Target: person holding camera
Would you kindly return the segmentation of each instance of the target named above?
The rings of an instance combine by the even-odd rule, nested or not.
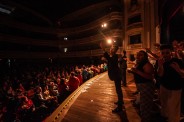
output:
[[[104,52],[104,57],[107,61],[108,73],[108,77],[109,75],[110,80],[114,81],[117,95],[118,99],[118,101],[114,103],[117,104],[117,108],[116,108],[113,110],[111,111],[114,113],[120,112],[122,111],[123,103],[124,105],[123,99],[123,95],[121,87],[121,74],[120,69],[118,65],[118,55],[116,53],[118,49],[118,46],[114,45],[112,45],[110,49],[110,53],[108,53],[105,49],[105,47],[103,43],[100,43],[100,46]]]

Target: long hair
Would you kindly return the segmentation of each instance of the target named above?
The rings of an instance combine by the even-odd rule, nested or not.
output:
[[[143,53],[144,56],[143,60],[141,60],[138,64],[137,62],[137,67],[135,68],[139,69],[143,69],[142,68],[147,62],[149,62],[147,51],[146,53],[144,50],[141,50],[137,53]]]
[[[146,62],[148,62],[149,61],[147,52],[143,51],[145,50],[140,50],[139,52],[143,53],[144,57],[143,61]]]

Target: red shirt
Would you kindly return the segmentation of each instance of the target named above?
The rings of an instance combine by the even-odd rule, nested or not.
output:
[[[75,76],[71,76],[68,82],[69,90],[72,92],[76,90],[79,86],[80,84],[80,80]]]

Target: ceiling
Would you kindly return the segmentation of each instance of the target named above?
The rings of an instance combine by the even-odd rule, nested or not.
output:
[[[107,4],[107,2],[107,1],[111,1],[111,4],[116,3],[121,1],[117,0],[54,0],[55,1],[47,0],[1,0],[0,2],[0,6],[4,6],[12,11],[11,16],[18,20],[23,21],[30,24],[33,24],[41,26],[55,26],[63,24],[63,18],[66,23],[66,21],[73,22],[72,25],[74,22],[79,24],[79,20],[81,23],[85,22],[80,20],[85,17],[85,21],[91,17],[95,18],[95,15],[99,15],[96,17],[102,16],[105,14],[109,13],[110,10],[112,6]],[[82,10],[80,9],[85,9],[87,10],[80,14],[84,15],[82,16],[76,16],[76,12]],[[100,6],[95,9],[94,5],[95,6]],[[92,9],[86,9],[88,8],[94,8]],[[75,21],[78,20],[77,22]]]
[[[99,28],[104,20],[113,21],[113,29],[109,32],[103,29],[104,33],[115,33],[120,34],[116,27],[120,27],[121,23],[119,23],[122,15],[116,13],[118,12],[122,12],[122,5],[121,0],[53,0],[55,1],[47,0],[0,0],[0,9],[5,9],[9,11],[0,11],[0,51],[11,51],[5,53],[9,54],[18,51],[22,53],[25,52],[57,52],[62,50],[66,47],[70,47],[67,51],[82,51],[86,50],[99,49],[99,45],[98,44],[100,40],[95,40],[104,37],[99,30]],[[115,18],[111,18],[112,15],[115,14]],[[64,39],[66,36],[68,39],[66,42]],[[117,35],[114,36],[117,37]]]

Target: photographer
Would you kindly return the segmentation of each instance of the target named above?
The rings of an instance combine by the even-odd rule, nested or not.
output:
[[[117,95],[118,97],[118,101],[114,103],[117,104],[117,108],[116,108],[113,110],[111,111],[115,113],[123,111],[122,110],[122,105],[124,104],[123,99],[123,95],[121,87],[121,79],[120,68],[118,66],[118,55],[116,53],[118,49],[118,46],[114,45],[112,45],[112,47],[110,49],[110,53],[108,54],[103,43],[100,43],[100,46],[104,52],[104,56],[107,61],[108,71],[108,75],[110,79],[110,80],[114,81]]]

